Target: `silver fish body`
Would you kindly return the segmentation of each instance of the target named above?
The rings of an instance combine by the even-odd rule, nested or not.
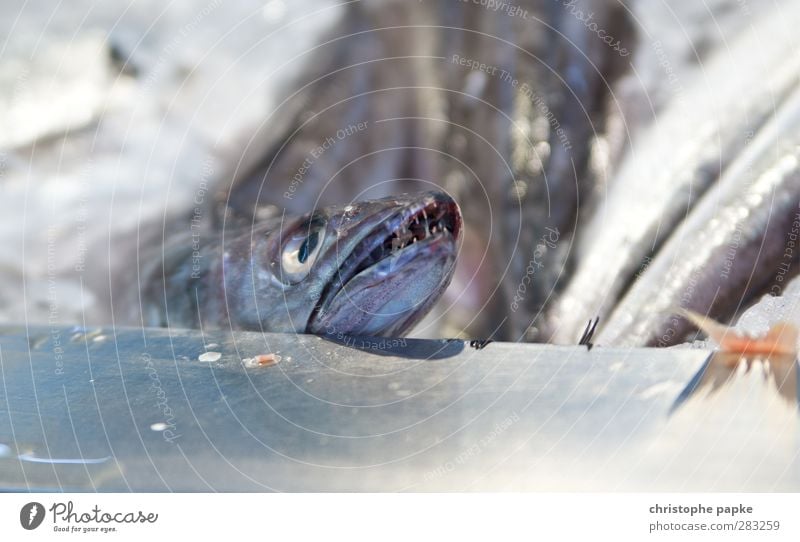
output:
[[[345,262],[319,253],[312,275],[290,283],[266,241],[293,226],[308,209],[420,190],[441,189],[459,201],[465,217],[462,254],[427,337],[483,337],[575,343],[587,320],[599,315],[608,328],[599,335],[617,345],[651,340],[623,323],[654,307],[625,295],[649,284],[650,296],[666,282],[661,256],[677,227],[690,239],[704,231],[709,215],[698,202],[732,173],[733,164],[760,136],[795,87],[800,59],[794,52],[800,9],[785,0],[779,10],[756,9],[768,0],[714,0],[708,6],[686,1],[663,6],[650,2],[520,0],[510,3],[366,0],[331,9],[323,28],[297,21],[307,45],[287,48],[281,33],[249,60],[260,76],[242,78],[226,71],[225,84],[210,95],[193,70],[192,85],[184,85],[188,54],[157,62],[132,52],[127,83],[138,85],[144,106],[127,105],[125,115],[99,118],[101,135],[71,129],[62,139],[73,144],[71,168],[60,137],[29,148],[33,169],[25,167],[28,149],[10,155],[5,179],[57,178],[58,193],[95,193],[90,187],[115,179],[109,194],[88,204],[73,198],[74,228],[49,227],[50,215],[30,221],[40,233],[40,270],[26,263],[26,272],[47,276],[47,263],[77,254],[75,272],[63,270],[74,286],[61,297],[62,314],[91,323],[126,323],[324,332],[326,328],[390,334],[411,326],[386,314],[406,311],[423,292],[438,292],[441,258],[434,257],[426,274],[412,270],[430,265],[410,252],[382,263],[395,274],[347,276]],[[780,270],[768,269],[776,262],[762,258],[744,295],[734,289],[748,251],[740,247],[723,280],[704,282],[728,300],[713,302],[713,314],[725,319]],[[171,117],[163,140],[158,103],[184,86],[189,94],[175,93],[181,109]],[[747,223],[748,244],[769,227],[764,249],[776,250],[773,218]],[[202,229],[171,217],[194,204],[201,206]],[[217,81],[215,68],[243,55],[234,47],[205,67],[207,80]],[[153,85],[149,76],[174,63],[174,86]],[[132,257],[132,230],[160,229]],[[731,260],[726,251],[706,251],[707,266],[719,269]],[[394,308],[383,294],[394,289],[409,297]],[[752,160],[764,172],[779,163],[766,155]],[[174,33],[166,32],[149,49],[158,54]],[[47,288],[31,287],[20,296],[27,303]],[[760,216],[771,204],[765,199],[747,212]],[[792,194],[790,176],[773,195]],[[46,252],[58,232],[58,256]],[[198,29],[188,48],[207,39]],[[106,205],[110,216],[87,218]],[[82,168],[86,157],[100,158],[93,167]],[[241,101],[267,90],[268,99]],[[104,225],[113,225],[113,237],[100,234]],[[128,145],[128,126],[140,145]],[[149,121],[127,114],[142,109]],[[47,182],[28,185],[49,193]],[[122,36],[108,46],[119,53]],[[49,305],[38,301],[40,320]],[[113,143],[95,150],[95,140]],[[203,22],[217,27],[216,16]]]
[[[800,254],[796,242],[800,229],[800,129],[800,91],[795,91],[698,204],[689,216],[678,226],[647,268],[619,303],[596,339],[597,344],[624,346],[667,346],[682,341],[692,328],[675,311],[680,307],[726,319],[750,302],[756,294],[773,291],[797,273]]]
[[[548,311],[548,339],[558,343],[574,343],[589,319],[599,316],[601,322],[607,321],[626,290],[644,273],[651,261],[660,257],[661,248],[681,222],[702,223],[703,219],[692,218],[694,208],[704,195],[748,148],[753,135],[766,127],[776,115],[775,111],[795,89],[800,69],[800,58],[794,52],[796,41],[794,35],[786,32],[785,19],[767,16],[757,20],[752,28],[737,35],[737,39],[704,62],[693,78],[680,82],[680,91],[646,129],[637,134],[609,184],[608,193],[599,198],[594,215],[580,230],[574,258],[577,264],[565,289]],[[800,9],[787,7],[786,17],[800,21]],[[657,50],[668,69],[674,59]]]
[[[455,201],[441,192],[427,192],[323,208],[299,217],[285,216],[261,221],[250,227],[192,239],[190,235],[175,237],[161,249],[162,256],[144,272],[142,297],[144,325],[224,328],[333,335],[400,336],[416,324],[440,297],[452,279],[462,227],[460,211]]]
[[[248,220],[262,208],[299,207],[312,197],[326,202],[362,192],[383,194],[413,189],[421,183],[438,184],[464,204],[469,248],[454,281],[449,328],[442,334],[575,343],[587,320],[599,315],[604,323],[647,262],[656,257],[680,222],[697,223],[692,217],[698,202],[749,145],[748,134],[762,131],[795,87],[800,61],[793,53],[794,37],[782,32],[785,21],[765,15],[723,47],[712,48],[685,83],[687,92],[659,110],[651,123],[616,94],[618,77],[639,57],[664,78],[663,63],[677,62],[665,37],[664,51],[638,36],[627,12],[612,2],[585,0],[567,3],[530,0],[516,3],[514,11],[492,11],[470,2],[426,3],[366,2],[355,5],[327,42],[321,64],[309,68],[293,101],[303,104],[289,130],[263,151],[260,161],[235,182],[225,203]],[[344,126],[363,122],[370,128],[327,150],[307,171],[303,164],[313,147]],[[590,13],[596,26],[619,41],[616,49],[599,40],[584,18]],[[626,141],[629,126],[637,126],[636,140]],[[638,13],[654,10],[644,3],[635,6]],[[791,18],[800,10],[786,7]]]

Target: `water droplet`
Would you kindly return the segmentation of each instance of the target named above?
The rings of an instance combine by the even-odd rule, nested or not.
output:
[[[154,431],[160,432],[165,430],[169,427],[166,423],[162,422],[159,422],[151,424],[150,429]]]
[[[31,337],[29,342],[31,349],[38,349],[48,342],[49,338],[49,335],[43,335],[36,337]]]
[[[87,342],[93,340],[97,337],[102,336],[102,329],[97,329],[89,331],[84,328],[81,328],[70,337],[70,341],[74,343],[83,342]]]
[[[221,357],[221,353],[217,352],[205,352],[198,357],[198,360],[202,362],[214,362],[218,361]]]

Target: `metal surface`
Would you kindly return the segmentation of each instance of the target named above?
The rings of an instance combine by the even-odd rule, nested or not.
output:
[[[629,350],[494,343],[479,351],[460,341],[400,340],[369,344],[356,339],[342,345],[315,336],[146,329],[90,329],[42,328],[0,328],[0,488],[7,490],[198,491],[336,491],[537,489],[560,490],[799,489],[797,405],[779,396],[754,370],[711,394],[681,399],[680,407],[671,412],[680,395],[708,358],[708,350]],[[245,367],[241,360],[269,352],[278,354],[282,360],[273,366]],[[216,362],[198,360],[205,351],[222,354]]]

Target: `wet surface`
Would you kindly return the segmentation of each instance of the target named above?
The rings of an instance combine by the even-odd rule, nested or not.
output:
[[[534,489],[551,490],[739,490],[799,490],[797,407],[751,371],[709,396],[698,394],[671,411],[688,382],[703,369],[710,351],[686,349],[614,349],[490,343],[480,351],[461,341],[375,340],[373,350],[352,339],[361,349],[309,335],[231,333],[156,329],[89,329],[86,337],[106,336],[107,340],[68,341],[72,329],[0,329],[0,488],[7,490],[289,491]],[[246,367],[241,360],[269,354],[281,358],[280,363]],[[197,361],[213,343],[218,361]]]

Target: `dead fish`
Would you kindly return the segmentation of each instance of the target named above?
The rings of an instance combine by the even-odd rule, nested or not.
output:
[[[648,254],[658,251],[679,222],[747,144],[746,130],[760,131],[794,85],[798,60],[784,35],[773,30],[798,10],[790,6],[754,25],[754,36],[771,36],[756,48],[730,42],[727,62],[708,61],[714,40],[706,41],[701,74],[688,86],[720,85],[727,91],[705,100],[693,100],[693,91],[682,100],[691,107],[658,111],[657,124],[667,125],[663,142],[656,136],[642,137],[630,154],[644,154],[658,181],[639,173],[629,157],[609,186],[608,206],[596,163],[610,163],[603,147],[619,145],[629,125],[644,123],[624,116],[614,78],[630,68],[628,57],[606,44],[582,17],[591,13],[592,24],[639,56],[651,34],[632,19],[626,5],[603,0],[523,0],[494,10],[475,2],[402,2],[398,0],[353,2],[341,8],[345,16],[319,46],[297,55],[289,64],[300,74],[298,85],[275,92],[270,106],[253,117],[265,139],[242,137],[221,139],[228,142],[213,153],[244,178],[214,174],[201,182],[232,182],[231,189],[218,191],[216,212],[202,212],[217,222],[202,234],[195,250],[192,236],[162,236],[170,241],[152,257],[136,255],[148,267],[136,278],[143,285],[143,308],[138,298],[127,303],[141,313],[126,322],[318,331],[333,321],[354,329],[380,329],[382,324],[351,321],[346,309],[326,319],[324,307],[313,309],[330,277],[313,275],[297,290],[275,278],[289,305],[272,322],[264,313],[283,303],[270,295],[260,300],[259,282],[275,270],[252,255],[257,237],[290,227],[294,219],[281,222],[279,209],[297,215],[335,202],[372,198],[420,189],[421,184],[438,185],[460,202],[472,234],[465,237],[471,258],[457,258],[460,264],[471,262],[465,273],[455,274],[446,316],[453,325],[434,335],[543,340],[551,336],[538,330],[543,311],[573,278],[564,303],[557,303],[553,328],[573,345],[589,318],[614,323],[608,316]],[[612,225],[601,220],[586,225],[584,215],[596,208],[598,214],[619,210]],[[89,260],[130,267],[132,259],[110,253]],[[251,55],[263,61],[284,57],[280,44],[266,54]],[[114,224],[137,214],[114,210]],[[216,122],[193,124],[215,135]],[[269,77],[270,86],[288,86],[286,78]],[[192,179],[184,164],[168,168]],[[609,124],[617,126],[617,143],[610,142]],[[102,246],[110,248],[124,244],[102,238]],[[90,179],[109,178],[103,167]],[[665,73],[656,65],[657,81],[664,83]],[[638,3],[635,13],[650,9],[649,3]],[[108,285],[86,277],[88,287]],[[664,9],[649,19],[660,25]],[[708,128],[715,112],[721,125]],[[238,139],[249,143],[238,148],[231,141]],[[114,310],[123,298],[114,292]],[[568,304],[575,299],[586,304],[575,308]],[[582,341],[589,346],[591,325]],[[242,94],[256,93],[242,83]],[[674,27],[682,27],[680,9]],[[98,276],[116,275],[99,268]],[[737,75],[748,85],[743,93]],[[139,129],[138,139],[151,142]]]
[[[675,230],[649,266],[620,302],[599,333],[597,344],[624,346],[666,346],[682,341],[688,331],[688,322],[670,315],[677,306],[718,317],[728,318],[760,294],[770,290],[776,282],[786,280],[797,273],[800,253],[793,240],[800,231],[800,129],[800,91],[795,91],[701,201]]]
[[[251,227],[194,238],[188,233],[158,248],[163,256],[143,272],[142,323],[149,326],[204,327],[330,335],[402,336],[428,312],[449,284],[454,271],[462,225],[460,210],[455,201],[441,192],[427,192],[323,208],[299,217],[286,216],[260,221]]]
[[[607,103],[615,80],[629,60],[588,32],[581,18],[591,14],[598,25],[627,45],[633,46],[633,27],[627,13],[617,3],[589,0],[565,3],[536,1],[514,2],[516,16],[488,11],[470,3],[438,3],[442,12],[449,10],[442,54],[449,65],[439,73],[450,76],[436,86],[455,88],[447,113],[450,120],[444,148],[467,167],[458,167],[454,160],[443,178],[462,181],[453,189],[461,191],[468,224],[473,216],[490,216],[492,229],[482,233],[488,242],[485,250],[497,271],[490,277],[501,277],[485,309],[490,327],[477,333],[503,340],[542,340],[541,325],[544,306],[562,290],[570,269],[571,241],[582,205],[596,192],[597,173],[591,166],[595,137],[606,127]],[[474,176],[479,182],[475,188],[468,186]],[[484,197],[489,203],[488,210],[482,207]],[[466,71],[463,64],[472,62],[472,68]]]
[[[577,264],[564,291],[547,311],[548,337],[552,342],[573,344],[587,320],[598,314],[608,324],[610,314],[631,283],[644,273],[679,223],[686,220],[699,200],[749,145],[752,138],[775,117],[776,107],[786,101],[795,88],[800,68],[800,57],[794,54],[797,39],[785,31],[785,21],[776,17],[763,17],[748,31],[702,64],[693,78],[681,81],[681,90],[648,128],[637,135],[610,182],[608,194],[596,202],[597,207],[591,219],[580,227],[574,258]],[[677,59],[661,55],[660,61],[668,67]],[[789,18],[797,20],[800,15],[793,7]],[[632,338],[625,344],[639,344]],[[695,228],[703,222],[694,220]]]
[[[263,124],[270,140],[249,146],[247,158],[236,164],[237,175],[223,200],[231,212],[248,220],[258,206],[286,207],[296,211],[317,200],[324,204],[349,199],[367,192],[371,198],[422,189],[420,184],[436,184],[459,201],[464,211],[468,257],[459,258],[459,269],[447,298],[441,335],[519,340],[538,336],[528,330],[559,281],[580,202],[587,200],[595,182],[588,165],[592,136],[601,128],[611,84],[628,60],[587,28],[583,15],[632,48],[633,26],[624,7],[604,0],[580,0],[564,5],[548,0],[523,0],[494,10],[473,2],[409,2],[391,1],[348,3],[347,14],[311,58],[285,108],[295,113],[287,128],[270,121]],[[310,153],[344,126],[365,122],[366,129],[314,157]],[[548,244],[533,277],[528,271],[539,239],[551,231],[559,231],[558,247]],[[292,198],[281,198],[288,189]]]

